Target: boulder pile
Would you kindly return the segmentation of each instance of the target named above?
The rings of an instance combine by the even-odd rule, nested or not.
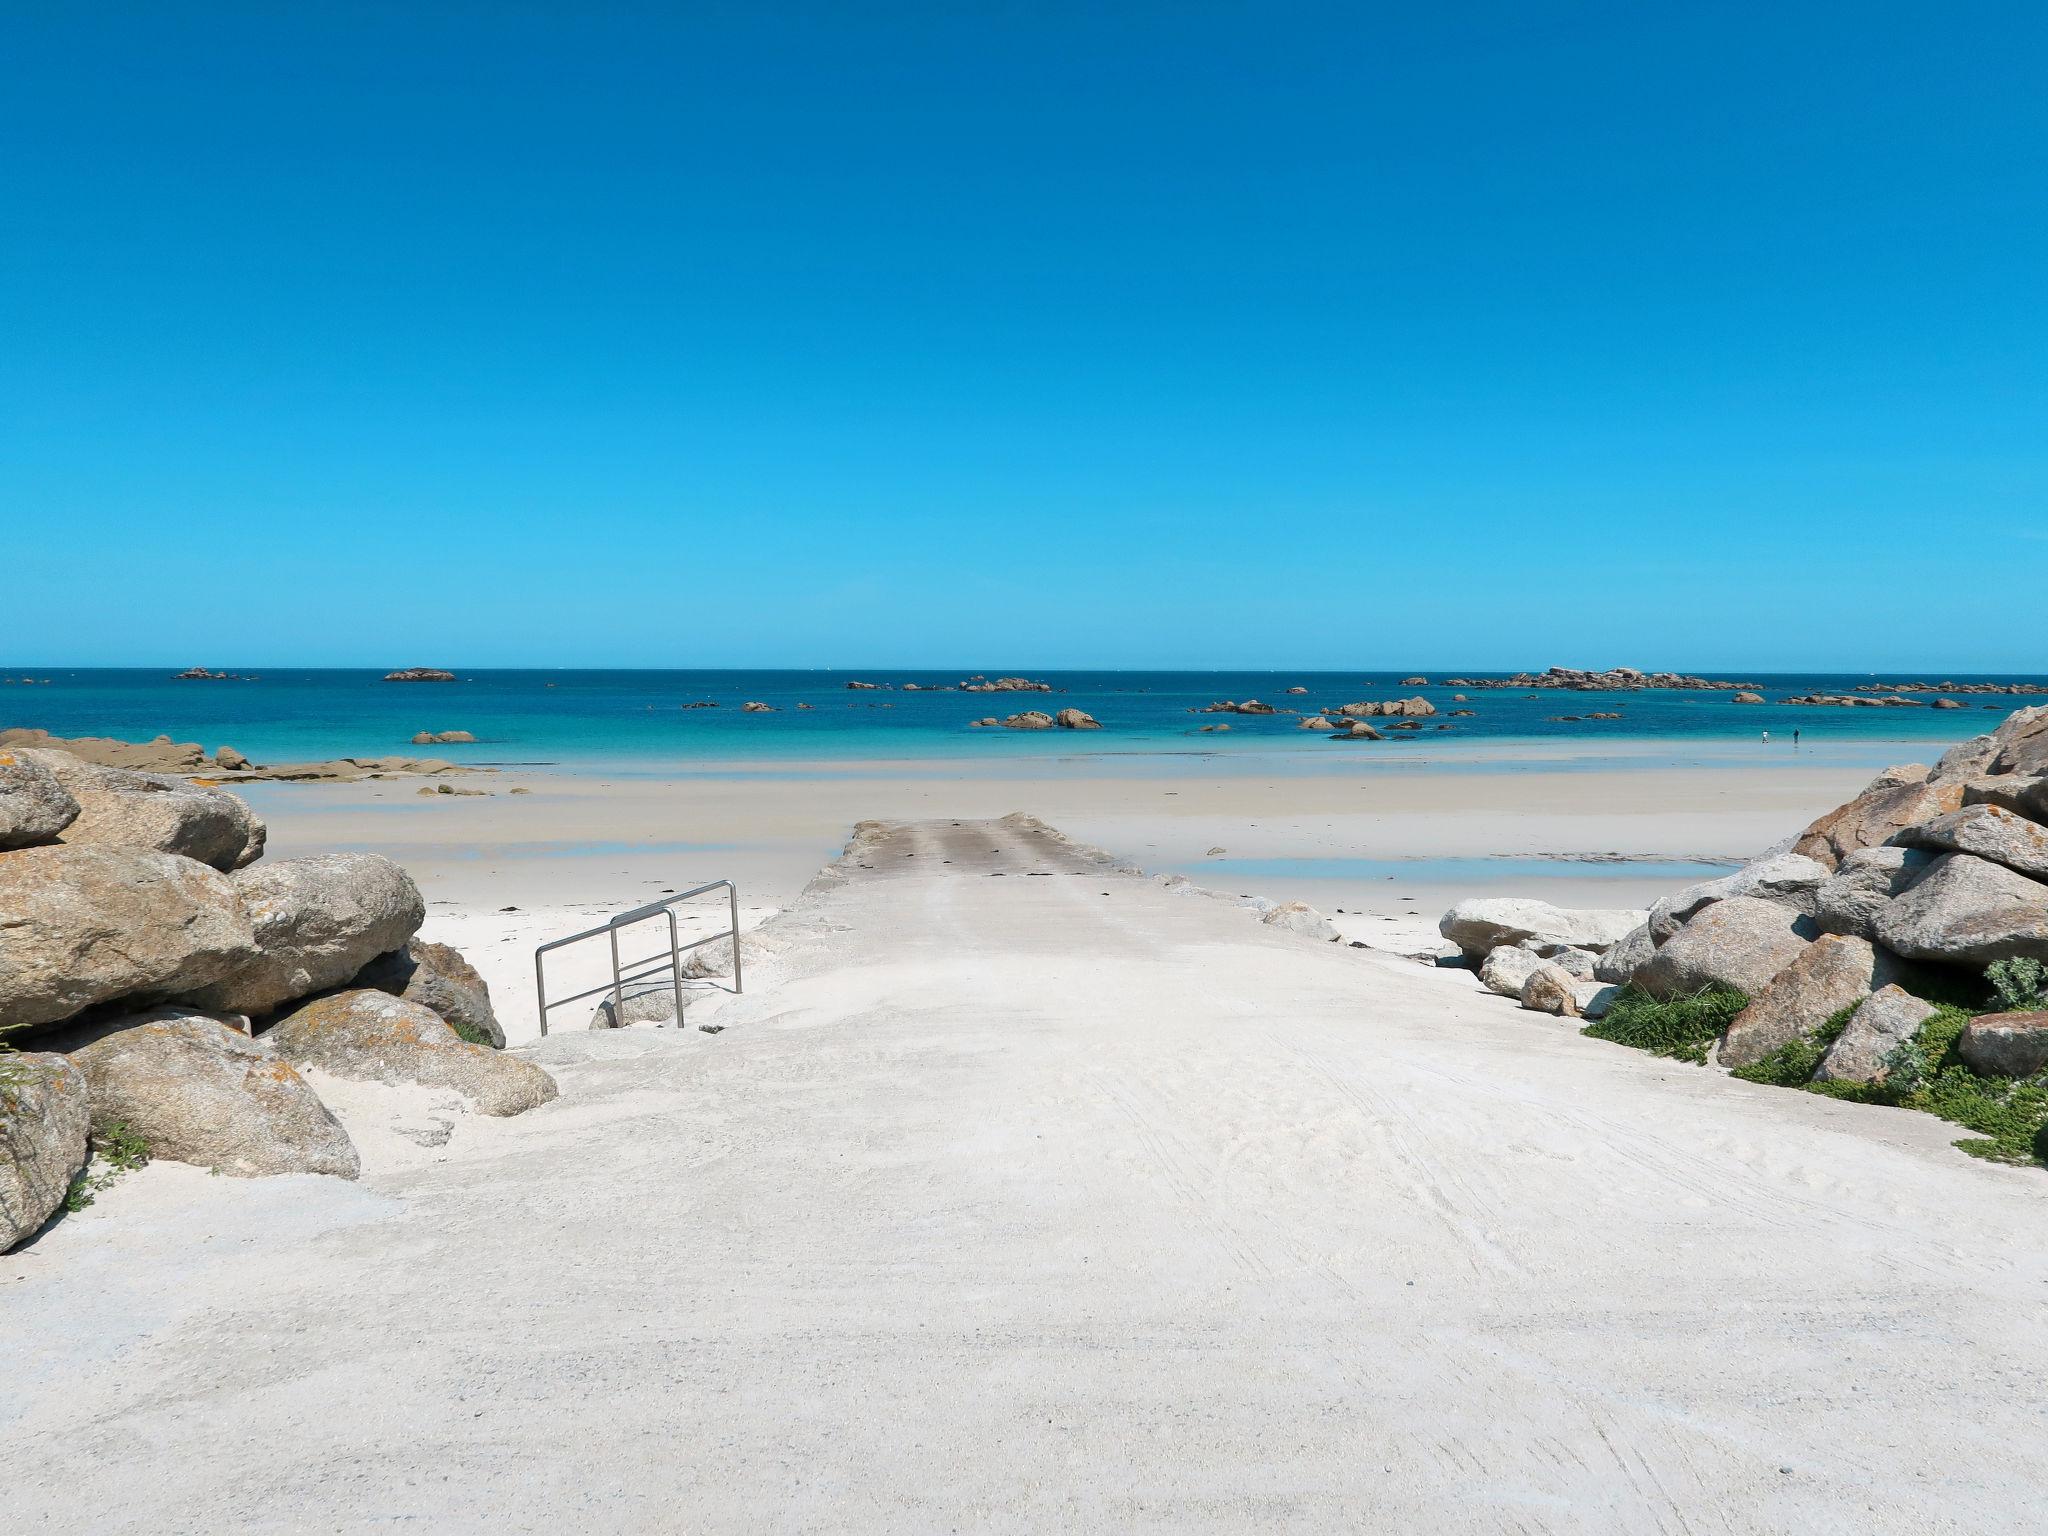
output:
[[[2014,712],[1993,732],[1959,744],[1934,764],[1889,768],[1852,800],[1816,819],[1788,844],[1728,875],[1673,892],[1642,913],[1565,911],[1532,901],[1473,900],[1452,907],[1439,926],[1491,988],[1555,1012],[1556,978],[1529,990],[1540,965],[1573,949],[1592,953],[1592,979],[1668,1001],[1719,988],[1748,999],[1717,1044],[1720,1063],[1737,1069],[1763,1060],[1853,1009],[1814,1075],[1820,1081],[1871,1083],[1882,1080],[1886,1058],[1935,1011],[1923,998],[1980,990],[1987,968],[2009,962],[2048,962],[2048,705]],[[2048,1012],[1981,1016],[1958,1043],[1963,1061],[1985,1075],[2030,1076],[2048,1066]]]
[[[554,1097],[555,1083],[539,1066],[507,1055],[485,982],[456,950],[417,939],[425,904],[408,874],[386,858],[358,852],[261,863],[265,826],[236,795],[172,775],[104,766],[43,746],[0,752],[0,1026],[16,1049],[0,1048],[0,1251],[33,1234],[65,1200],[95,1144],[145,1145],[149,1155],[240,1177],[306,1172],[354,1178],[360,1160],[348,1134],[301,1070],[454,1089],[486,1115],[516,1114]]]

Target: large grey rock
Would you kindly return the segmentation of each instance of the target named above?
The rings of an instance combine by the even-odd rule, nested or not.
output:
[[[1938,1011],[1934,1005],[1915,996],[1894,983],[1875,990],[1859,1007],[1815,1071],[1816,1080],[1867,1083],[1881,1082],[1887,1074],[1886,1061],[1893,1050],[1913,1037],[1922,1025]]]
[[[0,851],[51,843],[79,815],[79,805],[49,768],[23,753],[0,750]]]
[[[1895,842],[1911,847],[1969,853],[1995,862],[2036,879],[2048,879],[2048,828],[1995,804],[1970,804],[1898,833]]]
[[[1598,981],[1619,985],[1626,984],[1640,967],[1653,956],[1657,947],[1646,922],[1639,925],[1602,953],[1594,968],[1594,976]]]
[[[1973,855],[1956,853],[1938,856],[1918,878],[1880,912],[1872,925],[1877,939],[1898,954],[1921,960],[1982,967],[2003,959],[2027,956],[2048,961],[2048,885]]]
[[[288,1002],[349,981],[373,959],[406,945],[423,921],[425,904],[406,871],[381,855],[346,852],[272,863],[235,873],[232,881],[252,926],[258,953],[213,985],[180,995],[203,1008],[263,1015]]]
[[[2048,704],[2014,712],[1992,735],[1993,751],[1986,771],[1992,774],[2048,775]]]
[[[1967,780],[1988,772],[1990,761],[1998,754],[1998,743],[1993,735],[1986,733],[1960,743],[1946,751],[1925,776],[1928,781],[1942,783]]]
[[[1851,852],[1816,894],[1815,918],[1824,931],[1873,938],[1875,919],[1892,898],[1908,887],[1929,865],[1936,855],[1924,849],[1885,845]]]
[[[1548,963],[1555,965],[1573,977],[1575,981],[1593,981],[1600,956],[1593,951],[1575,946],[1538,946],[1533,950]],[[1528,949],[1533,940],[1522,946]]]
[[[1274,906],[1261,913],[1260,920],[1263,924],[1318,941],[1331,942],[1339,940],[1341,935],[1330,919],[1309,904],[1298,901],[1289,901]]]
[[[1819,935],[1813,919],[1791,907],[1753,897],[1731,897],[1707,906],[1659,948],[1649,962],[1636,971],[1633,980],[1639,988],[1659,998],[1686,996],[1712,987],[1728,988],[1754,998]]]
[[[172,775],[97,765],[55,749],[16,753],[47,769],[79,806],[79,814],[60,835],[65,844],[147,849],[182,855],[224,871],[243,867],[261,856],[266,836],[265,824],[237,796]]]
[[[348,983],[352,987],[377,989],[429,1008],[460,1033],[471,1030],[494,1048],[503,1048],[507,1040],[491,1003],[486,981],[455,948],[414,938],[401,948],[372,960]]]
[[[1480,965],[1479,976],[1482,984],[1489,990],[1501,995],[1519,998],[1530,975],[1547,962],[1532,950],[1515,945],[1502,945],[1491,951]]]
[[[0,853],[0,1026],[57,1022],[101,1002],[130,997],[157,999],[184,995],[209,984],[255,957],[255,940],[230,878],[189,858],[162,853],[88,846],[51,846]]]
[[[1906,972],[1900,961],[1862,938],[1826,933],[1809,945],[1784,967],[1731,1023],[1720,1047],[1719,1060],[1728,1067],[1746,1066],[1816,1030],[1838,1011],[1863,1000],[1881,987],[1897,984]]]
[[[1967,781],[1964,786],[1963,801],[1965,807],[1980,804],[1994,805],[2037,821],[2048,822],[2048,775],[2034,776],[2013,774]]]
[[[23,1052],[0,1056],[0,1253],[31,1237],[57,1209],[88,1156],[89,1104],[85,1075],[62,1055]]]
[[[1957,1040],[1957,1050],[1966,1066],[1983,1076],[2030,1077],[2048,1068],[2048,1010],[1981,1015],[1970,1022]]]
[[[558,1088],[550,1075],[532,1062],[460,1040],[440,1017],[421,1006],[373,989],[351,989],[310,1000],[282,1016],[262,1040],[287,1062],[355,1080],[449,1088],[473,1100],[482,1114],[512,1116],[555,1098]]]
[[[1544,961],[1527,978],[1519,995],[1524,1008],[1557,1016],[1575,1018],[1580,1014],[1576,978],[1554,963]]]
[[[1758,860],[1729,875],[1694,884],[1659,900],[1650,910],[1648,926],[1652,941],[1662,943],[1705,907],[1734,895],[1778,902],[1810,915],[1815,911],[1816,895],[1830,870],[1813,859],[1796,853],[1784,853]]]
[[[114,1022],[97,1040],[71,1053],[90,1083],[93,1131],[99,1137],[122,1125],[147,1144],[151,1157],[193,1164],[241,1178],[305,1172],[356,1178],[360,1160],[345,1130],[298,1072],[224,1020],[188,1009],[164,1008]]]
[[[1885,844],[1900,831],[1961,807],[1963,787],[1959,780],[1940,783],[1926,782],[1871,788],[1812,823],[1795,842],[1794,850],[1834,869],[1855,850]]]
[[[1516,898],[1471,898],[1457,903],[1439,920],[1439,933],[1462,951],[1475,966],[1495,948],[1533,939],[1543,943],[1603,950],[1621,939],[1646,918],[1642,910],[1564,909],[1539,900]]]

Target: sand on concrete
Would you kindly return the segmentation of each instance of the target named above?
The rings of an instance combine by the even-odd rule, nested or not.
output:
[[[1853,795],[1871,775],[1867,762],[1779,757],[1587,765],[1518,758],[1487,772],[1484,759],[1356,761],[1307,773],[1288,761],[1143,754],[1124,759],[1089,754],[996,765],[920,762],[754,764],[615,775],[508,770],[486,798],[417,797],[409,784],[249,786],[246,797],[270,820],[273,859],[340,848],[384,852],[412,870],[429,899],[428,936],[469,949],[511,1011],[508,1028],[530,1028],[532,947],[670,891],[722,876],[736,879],[754,915],[788,904],[859,818],[995,817],[1022,807],[1153,872],[1178,871],[1206,880],[1218,845],[1234,859],[1299,860],[1297,870],[1213,877],[1238,892],[1309,901],[1331,914],[1348,936],[1405,953],[1434,946],[1436,917],[1462,896],[1517,893],[1575,906],[1645,906],[1680,882],[1667,875],[1633,874],[1631,860],[1747,859]],[[1553,874],[1490,874],[1481,861],[1446,873],[1434,860],[1558,854]],[[1391,860],[1399,878],[1318,878],[1314,864],[1329,858]],[[1587,855],[1620,857],[1610,865],[1573,862]]]
[[[720,1011],[727,1028],[556,1035],[533,1052],[559,1076],[562,1098],[514,1121],[458,1123],[445,1146],[379,1158],[365,1180],[224,1180],[153,1166],[0,1264],[9,1367],[0,1377],[10,1522],[25,1530],[702,1530],[2018,1531],[2035,1528],[2048,1466],[2048,1180],[1963,1158],[1934,1119],[1771,1090],[1601,1044],[1423,965],[1266,929],[1237,904],[1167,889],[1028,821],[908,824],[864,841],[764,931],[754,987]]]

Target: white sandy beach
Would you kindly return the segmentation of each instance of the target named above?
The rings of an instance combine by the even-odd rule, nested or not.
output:
[[[1524,894],[1572,905],[1641,905],[1684,880],[1631,873],[1629,863],[1585,865],[1589,855],[1634,860],[1747,859],[1856,791],[1869,770],[1786,758],[1749,766],[1520,769],[1516,771],[1260,775],[1217,763],[1107,765],[1079,756],[1003,773],[973,772],[954,762],[754,765],[660,777],[511,771],[462,781],[485,797],[420,796],[411,780],[338,785],[252,785],[244,793],[270,821],[273,858],[347,847],[386,853],[413,872],[429,899],[428,936],[457,944],[483,969],[514,1039],[533,1033],[532,947],[669,891],[724,877],[738,882],[750,922],[789,903],[860,819],[991,818],[1022,809],[1151,873],[1176,872],[1231,892],[1310,901],[1351,937],[1404,954],[1437,949],[1436,919],[1455,899],[1476,894]],[[1555,855],[1554,874],[1490,876],[1482,864],[1445,871],[1435,861]],[[1320,860],[1410,861],[1398,879],[1317,875]],[[1284,860],[1299,867],[1249,876],[1216,872],[1215,848],[1227,859]],[[573,955],[564,974],[595,980]],[[708,903],[698,926],[708,931],[715,914]]]
[[[1602,1044],[1475,989],[1469,976],[1265,929],[1236,904],[1170,891],[1028,825],[942,822],[898,829],[781,917],[748,996],[720,1008],[724,1031],[563,1032],[532,1050],[561,1079],[561,1099],[515,1120],[488,1123],[412,1096],[338,1095],[368,1163],[361,1184],[302,1177],[241,1182],[155,1165],[0,1264],[15,1354],[0,1387],[13,1516],[23,1529],[131,1531],[251,1529],[746,1530],[2021,1531],[2045,1476],[2048,1250],[2021,1241],[2048,1209],[2038,1173],[1971,1163],[1935,1119],[1774,1091]],[[423,1150],[389,1131],[442,1112],[456,1127],[445,1147]]]

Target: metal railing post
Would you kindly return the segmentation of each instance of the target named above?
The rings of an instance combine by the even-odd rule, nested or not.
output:
[[[739,914],[736,885],[727,882],[729,905],[729,917],[733,963],[734,991],[739,994],[744,992],[739,923]]]
[[[628,981],[636,983],[668,970],[678,1022],[684,1013],[682,954],[725,939],[731,943],[733,956],[732,993],[744,992],[743,962],[740,950],[738,887],[730,880],[716,880],[673,894],[659,901],[616,915],[602,925],[539,945],[534,951],[536,1008],[540,1035],[548,1035],[548,1015],[553,1009],[609,992],[616,1022],[624,1024],[624,987]],[[601,936],[607,937],[611,963],[610,982],[550,1000],[546,989],[545,956],[551,951]],[[722,889],[727,892],[729,927],[724,933],[712,933],[686,943],[681,941],[676,906]],[[660,915],[668,923],[668,950],[626,962],[620,954],[619,931]],[[715,985],[715,978],[706,977],[707,984]]]

